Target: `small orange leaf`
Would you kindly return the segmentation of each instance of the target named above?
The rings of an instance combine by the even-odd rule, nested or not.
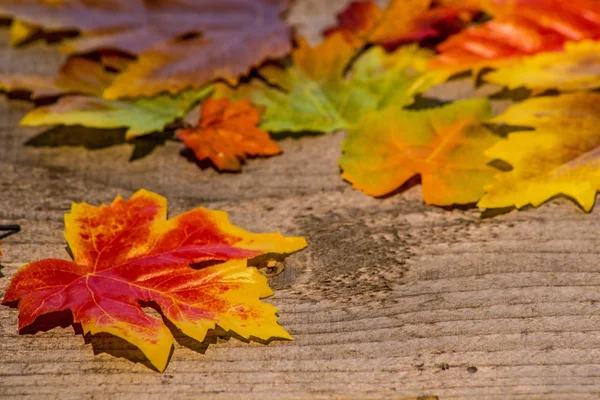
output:
[[[32,324],[40,315],[69,309],[73,315],[73,321],[82,325],[84,332],[93,334],[104,332],[117,336],[140,348],[154,366],[161,372],[166,366],[173,342],[173,336],[163,321],[145,313],[139,301],[154,303],[166,318],[185,334],[199,341],[203,340],[208,330],[218,325],[227,331],[231,330],[245,338],[255,337],[266,340],[272,337],[292,338],[277,322],[276,308],[259,300],[272,294],[266,279],[254,268],[247,268],[247,260],[265,253],[292,253],[306,246],[305,239],[297,237],[285,238],[278,233],[254,234],[231,224],[224,212],[198,208],[167,220],[166,198],[141,189],[127,201],[118,196],[110,206],[95,207],[85,203],[72,205],[71,213],[65,215],[65,236],[75,260],[47,259],[24,265],[13,278],[3,300],[3,304],[18,302],[20,329]],[[220,261],[225,263],[193,269],[192,265],[205,261]]]
[[[257,127],[263,111],[252,106],[247,98],[231,104],[228,99],[213,100],[209,98],[202,106],[202,114],[196,127],[180,130],[177,135],[188,148],[192,149],[199,160],[210,159],[219,170],[236,171],[241,170],[241,161],[248,156],[268,156],[281,153],[279,146],[269,138],[269,134]]]

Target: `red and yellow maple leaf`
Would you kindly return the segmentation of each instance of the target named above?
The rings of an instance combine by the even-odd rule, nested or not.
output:
[[[391,50],[403,43],[418,41],[433,38],[444,38],[461,30],[469,23],[476,14],[476,8],[471,5],[463,6],[457,4],[451,5],[432,5],[432,0],[392,0],[384,11],[372,0],[351,2],[337,17],[337,25],[326,29],[323,33],[327,36],[339,32],[343,35],[347,42],[359,47],[367,43],[379,44]]]
[[[285,238],[278,233],[254,234],[232,225],[225,213],[198,208],[171,219],[166,219],[166,198],[142,189],[126,201],[119,197],[109,206],[94,207],[87,204],[74,204],[70,213],[65,216],[65,236],[75,260],[47,259],[31,263],[21,268],[13,278],[3,300],[3,304],[18,302],[20,329],[30,325],[42,314],[69,309],[73,313],[74,321],[81,324],[85,333],[105,332],[120,337],[140,348],[156,368],[162,371],[166,366],[173,341],[172,334],[162,321],[144,313],[139,301],[152,302],[159,307],[163,315],[184,333],[202,342],[207,331],[216,325],[235,332],[245,338],[254,337],[266,339],[273,337],[290,338],[289,334],[277,323],[276,308],[259,300],[272,294],[265,278],[254,268],[247,267],[247,259],[266,253],[292,253],[306,246],[305,240],[299,237]],[[216,260],[225,262],[197,270],[190,265],[209,260]]]
[[[188,148],[192,149],[199,160],[210,159],[217,169],[229,171],[239,171],[241,167],[241,161],[247,156],[268,156],[281,153],[279,146],[271,140],[268,133],[257,127],[260,121],[263,110],[252,106],[247,98],[231,104],[228,99],[213,100],[209,98],[202,106],[202,113],[197,127],[180,130],[177,136]]]
[[[58,1],[36,0],[0,0],[0,14],[13,16],[20,21],[50,31],[79,31],[80,35],[65,42],[61,49],[70,54],[78,54],[109,50],[119,50],[139,57],[106,91],[105,98],[150,96],[166,91],[174,94],[190,87],[199,88],[216,78],[223,78],[233,82],[241,74],[270,57],[281,57],[290,50],[290,37],[291,29],[281,17],[288,7],[288,0],[188,0],[184,1],[112,0],[74,0]]]
[[[431,66],[437,68],[467,69],[475,67],[494,66],[500,62],[545,51],[561,51],[566,42],[600,38],[600,2],[592,0],[490,0],[481,2],[494,17],[491,21],[467,29],[451,37],[437,47],[440,53],[432,62]]]

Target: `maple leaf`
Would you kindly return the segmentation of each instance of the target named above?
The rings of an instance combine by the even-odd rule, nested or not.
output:
[[[54,97],[71,93],[79,93],[100,96],[106,87],[112,82],[114,75],[104,69],[102,65],[96,62],[80,57],[74,57],[65,62],[60,69],[56,77],[50,77],[35,75],[18,75],[0,74],[0,90],[7,92],[12,92],[21,91],[30,93],[32,99],[36,99],[48,97]]]
[[[435,68],[451,68],[455,70],[462,70],[478,67],[501,65],[507,60],[546,51],[561,51],[567,41],[577,41],[600,38],[600,3],[594,0],[574,0],[570,1],[552,0],[492,0],[483,2],[495,18],[488,22],[467,29],[451,37],[437,47],[440,53],[430,64]]]
[[[212,85],[200,90],[187,90],[174,96],[166,94],[150,98],[143,98],[132,100],[106,100],[102,98],[90,96],[68,96],[60,98],[56,103],[34,109],[21,120],[21,125],[26,126],[61,125],[79,125],[96,128],[127,128],[126,136],[127,140],[157,131],[163,131],[167,125],[177,119],[182,117],[196,104],[212,93]]]
[[[431,10],[432,0],[392,0],[383,11],[374,1],[353,1],[341,12],[337,16],[337,25],[326,29],[323,34],[328,36],[338,32],[342,34],[348,43],[358,48],[368,43],[380,44],[391,50],[404,43],[433,38],[442,38],[457,32],[464,28],[476,14],[476,9],[471,6],[467,7],[457,4],[450,6],[435,4]]]
[[[447,79],[448,75],[437,71],[423,72],[431,53],[416,46],[403,47],[388,55],[380,48],[371,48],[353,64],[348,78],[345,73],[356,52],[353,46],[347,43],[339,33],[328,37],[319,46],[311,48],[305,40],[300,40],[298,49],[293,52],[293,66],[284,69],[270,65],[260,69],[259,73],[264,80],[255,79],[232,90],[224,85],[217,85],[215,97],[219,98],[242,99],[247,98],[266,109],[261,128],[275,132],[285,131],[296,132],[305,131],[328,132],[346,128],[356,121],[362,113],[375,108],[383,108],[389,104],[407,105],[412,103],[415,95]]]
[[[600,186],[600,133],[598,129],[600,125],[600,95],[595,93],[577,93],[557,96],[532,98],[509,108],[506,112],[492,120],[492,122],[524,127],[534,128],[536,130],[510,133],[506,140],[502,140],[486,152],[489,157],[502,160],[512,165],[513,170],[498,175],[496,181],[486,187],[486,193],[477,205],[482,208],[497,208],[514,207],[521,208],[529,204],[538,206],[554,196],[562,194],[575,200],[586,211],[590,211],[594,204],[596,193]]]
[[[157,304],[163,315],[185,334],[202,342],[208,330],[219,326],[227,331],[231,330],[245,338],[255,337],[266,340],[273,337],[291,338],[285,330],[277,324],[276,308],[259,300],[272,294],[265,278],[254,268],[247,268],[247,259],[266,253],[292,253],[306,246],[305,240],[299,237],[285,238],[278,233],[255,234],[231,225],[225,213],[198,208],[171,219],[166,220],[166,198],[141,189],[127,201],[119,197],[109,206],[94,207],[84,203],[72,205],[71,213],[65,216],[65,236],[75,260],[47,259],[24,265],[13,278],[3,300],[3,304],[18,302],[20,329],[32,324],[37,317],[51,312],[71,310],[74,322],[81,324],[86,334],[108,333],[121,338],[140,348],[153,365],[160,371],[165,369],[173,342],[172,334],[162,321],[144,313],[139,301]],[[208,260],[229,261],[220,264],[194,270],[190,265]]]
[[[511,89],[522,87],[527,87],[535,93],[550,89],[556,89],[562,91],[571,91],[591,89],[600,87],[600,42],[587,40],[580,42],[567,42],[563,52],[548,52],[529,57],[524,57],[512,65],[500,68],[485,75],[483,79],[488,82],[505,86]]]
[[[203,103],[201,116],[197,127],[179,130],[177,136],[188,148],[192,149],[199,160],[210,159],[219,170],[236,171],[241,170],[241,162],[247,155],[254,156],[265,156],[278,154],[282,152],[277,144],[270,139],[269,134],[257,127],[263,111],[253,107],[247,99],[232,104],[226,99],[216,100],[210,99]]]
[[[495,170],[486,164],[491,160],[482,154],[485,150],[498,141],[497,137],[480,123],[491,117],[491,106],[487,98],[460,101],[442,107],[419,111],[401,110],[394,107],[364,115],[358,123],[350,130],[342,147],[343,153],[339,163],[343,171],[342,177],[352,183],[354,187],[372,196],[384,196],[394,191],[415,175],[421,175],[424,199],[427,204],[444,205],[475,203],[484,194],[483,186],[493,181]]]

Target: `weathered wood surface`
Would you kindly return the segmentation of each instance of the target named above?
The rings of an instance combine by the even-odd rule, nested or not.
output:
[[[118,194],[127,196],[143,186],[169,197],[171,216],[200,205],[229,211],[234,222],[254,231],[281,231],[288,235],[306,235],[310,247],[288,259],[285,272],[272,281],[278,293],[268,300],[280,308],[281,324],[295,336],[295,342],[273,342],[268,345],[212,338],[200,345],[180,336],[167,370],[162,375],[150,369],[139,354],[121,341],[105,337],[83,340],[70,326],[30,335],[17,335],[17,310],[0,306],[0,398],[234,398],[267,399],[389,398],[436,395],[440,398],[502,399],[506,398],[583,399],[600,397],[600,276],[598,264],[600,212],[587,215],[562,198],[541,207],[482,219],[477,210],[447,210],[424,206],[418,185],[385,200],[372,199],[354,190],[340,179],[337,160],[344,133],[280,141],[285,153],[277,158],[250,161],[242,174],[218,174],[177,156],[180,144],[169,141],[148,156],[129,163],[132,145],[122,143],[104,148],[105,141],[120,142],[119,135],[98,137],[74,128],[46,133],[38,129],[17,128],[18,119],[31,107],[25,102],[0,100],[1,125],[0,130],[0,223],[20,223],[24,231],[4,242],[0,286],[0,297],[20,265],[43,257],[66,257],[62,218],[72,202],[108,203]],[[7,50],[7,32],[1,32],[3,71],[50,73],[60,60],[53,49],[39,44],[22,50]],[[300,24],[300,30],[314,38],[344,1],[323,2],[298,0],[290,18]],[[446,88],[446,93],[464,91],[465,85]],[[149,142],[139,141],[137,150],[142,152]]]

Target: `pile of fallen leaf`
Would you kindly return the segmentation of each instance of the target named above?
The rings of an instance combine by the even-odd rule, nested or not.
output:
[[[0,75],[0,85],[6,93],[25,92],[38,106],[21,121],[23,125],[81,125],[94,128],[125,128],[126,140],[168,130],[201,160],[209,160],[219,171],[239,171],[248,156],[272,156],[282,152],[273,137],[347,131],[339,162],[343,178],[368,195],[383,196],[393,193],[414,177],[420,175],[425,203],[437,205],[474,204],[483,209],[538,205],[559,194],[573,198],[586,212],[592,209],[600,182],[600,94],[593,91],[600,86],[600,0],[391,0],[384,10],[370,0],[353,2],[338,15],[338,24],[324,31],[324,40],[315,47],[294,34],[284,17],[289,5],[287,0],[182,0],[177,2],[137,0],[0,0],[0,14],[12,18],[11,43],[20,47],[37,40],[58,41],[67,58],[54,77]],[[25,265],[13,279],[2,303],[19,305],[19,328],[33,324],[38,316],[69,308],[86,333],[108,332],[137,345],[160,371],[166,366],[173,340],[167,325],[145,313],[140,302],[155,307],[182,332],[200,341],[216,324],[245,338],[290,337],[277,323],[276,309],[258,300],[271,294],[265,278],[252,267],[264,255],[293,253],[306,245],[303,238],[284,238],[278,234],[252,234],[230,224],[223,213],[198,208],[168,221],[165,198],[142,190],[126,201],[118,197],[109,207],[75,204],[66,218],[66,238],[75,261],[48,259]],[[528,97],[495,116],[488,97],[449,102],[423,101],[431,88],[470,74],[474,85],[485,82],[503,87],[505,91],[526,87]],[[184,115],[201,103],[201,117],[195,126],[185,125]]]
[[[338,15],[338,24],[324,31],[325,41],[313,47],[300,37],[294,37],[284,18],[289,5],[287,0],[188,0],[179,2],[115,1],[86,1],[0,0],[0,13],[12,17],[11,43],[22,46],[39,39],[60,40],[60,50],[69,56],[55,77],[0,75],[0,85],[7,92],[28,92],[33,101],[44,101],[20,122],[24,125],[82,125],[95,128],[126,128],[126,139],[169,130],[201,160],[208,160],[220,171],[239,171],[247,156],[272,156],[282,151],[268,134],[347,131],[340,161],[342,177],[369,195],[381,196],[393,193],[412,177],[420,174],[425,202],[437,205],[476,204],[483,209],[538,205],[559,193],[575,199],[586,211],[591,209],[598,186],[594,152],[600,136],[596,129],[598,95],[588,90],[600,87],[600,1],[589,0],[391,0],[384,10],[370,0],[353,2]],[[477,80],[512,89],[526,87],[530,98],[494,117],[488,98],[477,98],[420,110],[414,104],[427,90],[469,70]],[[196,126],[186,126],[182,119],[197,103],[203,103],[200,119]],[[506,138],[497,134],[500,125],[516,126]],[[510,172],[493,167],[495,158],[510,164]]]
[[[598,185],[595,151],[600,135],[596,130],[598,94],[589,91],[600,86],[600,2],[593,0],[393,0],[384,10],[370,0],[353,2],[338,15],[338,24],[325,30],[323,43],[313,47],[300,37],[294,37],[284,18],[290,2],[283,0],[190,0],[175,2],[66,0],[57,3],[40,0],[0,0],[0,13],[12,18],[11,42],[19,47],[43,39],[58,41],[67,58],[55,77],[0,75],[0,86],[7,92],[29,93],[30,100],[45,104],[34,109],[20,122],[24,125],[81,125],[94,128],[125,128],[126,140],[167,130],[192,151],[198,160],[208,160],[220,171],[239,171],[247,156],[272,156],[282,152],[273,139],[281,132],[300,136],[306,133],[348,131],[340,160],[342,177],[369,195],[381,196],[393,193],[412,177],[420,174],[425,202],[436,205],[475,204],[482,208],[499,208],[540,204],[558,193],[574,198],[585,210],[591,210]],[[421,110],[415,106],[428,90],[470,70],[477,81],[503,86],[508,90],[526,87],[530,98],[494,117],[487,97],[461,101]],[[202,102],[201,118],[195,126],[187,126],[182,117]],[[510,165],[511,171],[494,168],[496,158]],[[498,132],[513,132],[503,138]]]

